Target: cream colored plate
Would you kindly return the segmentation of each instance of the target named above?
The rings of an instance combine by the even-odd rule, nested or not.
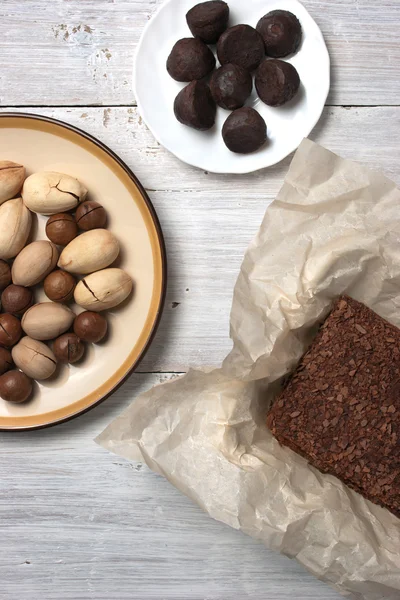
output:
[[[133,296],[120,307],[104,313],[108,320],[110,334],[103,344],[88,345],[85,359],[76,366],[61,366],[53,378],[36,385],[33,400],[21,405],[14,405],[0,400],[0,429],[27,429],[48,426],[71,418],[87,410],[102,400],[116,388],[139,361],[151,340],[160,317],[166,286],[166,261],[162,234],[156,214],[144,190],[131,171],[107,148],[98,141],[77,129],[60,122],[43,117],[2,113],[0,117],[0,158],[19,162],[25,165],[28,175],[39,170],[60,171],[76,177],[89,189],[89,197],[103,204],[109,215],[108,227],[119,239],[122,251],[118,264],[132,276],[135,285]],[[38,215],[35,239],[46,239],[44,229],[46,218]],[[46,298],[41,288],[36,293],[36,302]],[[74,311],[81,312],[76,306],[72,305]]]

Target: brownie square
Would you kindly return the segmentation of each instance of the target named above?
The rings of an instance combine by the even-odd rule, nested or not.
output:
[[[343,296],[336,301],[331,312],[313,342],[269,412],[267,424],[278,441],[306,458],[311,464],[322,472],[334,475],[366,498],[400,516],[400,330],[387,322],[367,307],[351,298]]]

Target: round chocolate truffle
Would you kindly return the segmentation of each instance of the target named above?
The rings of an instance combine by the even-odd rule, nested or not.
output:
[[[79,228],[86,231],[98,228],[102,228],[105,226],[107,219],[106,211],[102,205],[94,201],[87,201],[79,204],[75,214],[75,220]]]
[[[13,360],[10,351],[5,348],[0,347],[0,375],[4,374],[6,372],[12,368],[13,364]]]
[[[249,71],[252,71],[257,68],[265,56],[264,42],[260,34],[251,26],[242,24],[227,29],[221,36],[218,42],[217,49],[218,59],[222,65],[230,63],[236,64]]]
[[[22,286],[11,284],[2,292],[1,299],[2,308],[5,312],[21,317],[25,313],[27,309],[31,307],[33,303],[33,293],[31,289]]]
[[[255,83],[258,94],[260,98],[265,104],[275,107],[280,106],[290,101],[298,92],[300,85],[300,80],[299,75],[294,66],[289,63],[276,59],[266,60],[260,65],[257,71],[255,79]]]
[[[265,121],[257,111],[249,107],[243,107],[233,112],[227,119],[224,124],[222,131],[223,138],[226,145],[232,152],[244,154],[250,153],[259,149],[266,142],[267,136],[267,127]]]
[[[208,130],[214,126],[216,114],[216,106],[211,94],[209,87],[204,82],[198,81],[193,81],[181,91],[175,99],[174,108],[175,116],[180,123],[201,131]]]
[[[73,364],[79,361],[83,356],[85,348],[80,339],[75,333],[66,333],[54,340],[53,349],[54,354],[59,361]]]
[[[33,382],[29,377],[20,371],[16,370],[11,370],[0,376],[0,396],[6,401],[17,403],[25,402],[30,396],[32,392]]]
[[[76,317],[73,325],[74,333],[82,340],[91,343],[98,343],[105,337],[108,328],[107,321],[103,315],[92,311],[85,311]]]
[[[234,110],[242,107],[250,95],[253,87],[252,77],[250,72],[237,65],[227,63],[214,72],[211,78],[210,87],[212,95],[216,103],[221,107],[228,110]]]
[[[221,35],[227,28],[229,17],[229,8],[226,2],[219,0],[210,0],[196,5],[187,13],[186,18],[189,27],[193,35],[201,39],[207,44],[215,44]]]
[[[167,70],[171,77],[177,81],[184,82],[190,82],[194,80],[200,80],[210,73],[215,67],[216,61],[213,53],[203,41],[198,38],[185,38],[180,40],[175,44],[167,61]]]
[[[300,22],[294,14],[288,11],[282,10],[274,10],[261,18],[257,25],[257,30],[261,35],[264,41],[266,54],[274,58],[279,58],[284,57],[297,51],[300,45],[302,36],[302,30]]]

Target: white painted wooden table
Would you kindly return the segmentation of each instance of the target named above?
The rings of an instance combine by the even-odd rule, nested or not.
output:
[[[263,172],[239,177],[211,175],[183,165],[159,146],[138,116],[131,85],[133,54],[143,27],[161,0],[0,0],[0,110],[16,110],[48,115],[77,125],[105,142],[127,162],[145,185],[158,212],[165,234],[169,258],[169,287],[164,317],[155,341],[139,369],[117,393],[97,409],[65,425],[47,430],[22,434],[0,434],[0,600],[302,600],[335,600],[339,595],[304,572],[298,565],[269,551],[243,535],[209,519],[196,506],[144,466],[134,466],[109,454],[94,444],[93,439],[140,392],[192,366],[219,364],[229,349],[228,321],[232,290],[245,249],[257,229],[264,212],[281,185],[291,159]],[[325,113],[311,137],[336,152],[382,170],[400,185],[400,46],[399,41],[400,1],[394,0],[303,0],[325,35],[332,58],[332,87]]]

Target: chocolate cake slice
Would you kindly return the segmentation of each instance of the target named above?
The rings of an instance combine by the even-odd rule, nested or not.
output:
[[[387,322],[367,307],[351,298],[344,296],[336,301],[330,314],[270,411],[266,422],[278,441],[306,458],[311,464],[322,472],[334,475],[366,498],[400,516],[400,330]]]

